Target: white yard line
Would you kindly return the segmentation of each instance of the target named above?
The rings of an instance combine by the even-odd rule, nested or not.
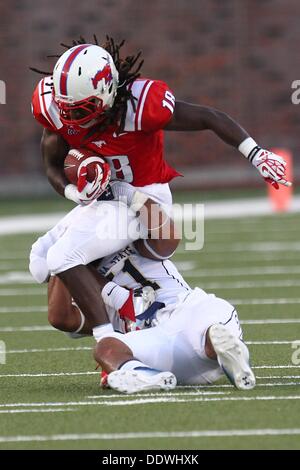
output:
[[[238,289],[244,289],[273,288],[300,287],[300,280],[271,280],[257,281],[221,282],[201,282],[201,287],[204,289],[229,289],[233,290]],[[47,293],[45,287],[41,288],[19,289],[10,288],[6,289],[0,289],[0,297],[5,296],[11,297],[18,296],[46,296]],[[194,272],[189,272],[187,276],[184,277],[200,277],[192,273]],[[175,264],[178,266],[178,263]]]
[[[0,234],[3,235],[23,233],[43,232],[48,230],[55,225],[58,221],[64,217],[65,213],[58,213],[50,214],[52,213],[44,214],[21,215],[1,217],[0,222]]]
[[[257,376],[256,374],[256,378],[259,379],[269,380],[270,379],[285,379],[285,378],[289,379],[293,379],[300,378],[300,375],[284,375],[280,376],[276,375],[266,376]]]
[[[277,305],[281,304],[285,305],[288,304],[295,305],[300,303],[300,298],[277,298],[261,299],[257,298],[259,299],[229,299],[229,302],[235,305]]]
[[[249,253],[262,253],[262,255],[266,253],[279,252],[286,252],[291,253],[300,251],[300,242],[296,241],[285,242],[271,240],[268,242],[258,242],[252,243],[246,242],[217,243],[211,242],[210,243],[209,236],[205,238],[204,249],[204,254],[208,253],[212,253],[229,254],[233,252]],[[184,246],[184,242],[176,251],[176,253],[185,254],[189,253],[193,253],[193,251],[187,251]]]
[[[254,223],[250,218],[250,223],[246,223],[246,221],[237,221],[233,224],[223,223],[220,230],[220,224],[218,224],[218,228],[213,227],[206,228],[205,233],[209,236],[215,236],[221,237],[225,234],[233,235],[236,234],[237,223],[239,224],[238,227],[239,233],[255,235],[255,234],[259,233],[259,229],[263,227],[264,234],[270,232],[275,234],[280,233],[286,234],[290,232],[298,234],[299,233],[300,225],[296,225],[295,223],[286,223],[277,224],[273,222],[266,224],[264,219],[261,219],[260,223]]]
[[[294,365],[289,364],[285,365],[266,365],[252,366],[252,369],[289,369],[300,368],[300,365]]]
[[[21,297],[28,296],[46,296],[48,292],[44,289],[0,289],[0,297],[8,297],[23,296]]]
[[[7,374],[0,374],[0,378],[10,378],[8,377],[16,378],[31,377],[29,378],[44,377],[70,377],[82,375],[99,375],[99,372],[95,371],[87,371],[85,372],[49,372],[41,373]],[[271,366],[267,365],[259,366],[253,366],[252,369],[299,369],[300,366],[293,366],[289,364],[285,366]],[[228,388],[228,387],[232,388],[232,385],[227,384],[221,385],[215,384],[211,385],[207,384],[208,385],[198,385],[184,386],[180,386],[180,388],[190,388],[188,387],[197,388]],[[269,386],[271,387],[276,386],[289,385],[294,384],[294,382],[280,382],[276,383],[257,384],[257,386]],[[283,377],[298,378],[297,374],[290,376],[282,376]],[[272,376],[261,377],[261,378],[270,379],[274,378]]]
[[[40,353],[58,352],[79,351],[91,351],[93,346],[89,347],[79,346],[81,347],[63,347],[59,348],[31,349],[6,350],[6,354],[13,354]]]
[[[23,306],[21,307],[0,307],[0,314],[3,313],[3,314],[12,313],[22,313],[20,314],[27,313],[36,313],[36,312],[40,313],[44,313],[48,311],[48,307],[46,306],[33,306],[31,307],[27,306]]]
[[[126,395],[118,395],[119,400],[110,400],[109,396],[98,397],[98,401],[94,400],[60,402],[30,403],[14,403],[0,404],[1,409],[18,408],[27,408],[34,407],[32,408],[61,407],[75,407],[100,405],[113,406],[119,406],[140,404],[157,403],[167,402],[171,403],[190,402],[203,402],[238,401],[257,401],[292,400],[300,400],[300,395],[286,395],[282,396],[278,395],[262,396],[229,396],[213,397],[199,396],[199,394],[195,394],[190,398],[180,398],[181,394],[178,394],[178,397],[171,394],[159,394],[159,395],[151,397],[144,396],[140,398],[136,398],[135,395],[130,396]]]
[[[228,391],[229,392],[218,391],[199,391],[199,390],[195,392],[181,392],[177,393],[171,392],[165,392],[163,393],[159,391],[155,393],[156,392],[140,393],[136,393],[135,392],[134,397],[147,397],[168,396],[180,396],[184,395],[191,396],[196,395],[194,396],[202,395],[200,396],[211,395],[228,395],[232,392]],[[113,394],[102,398],[110,398],[108,399],[115,398],[121,398],[121,394]],[[90,396],[86,396],[87,399],[95,399],[100,400],[98,399],[102,397],[99,395],[94,395]],[[184,387],[177,387],[179,388],[192,388],[196,389],[198,387],[196,386],[186,386]],[[123,395],[124,399],[127,397],[128,399],[128,395]]]
[[[110,400],[108,396],[99,400],[80,401],[49,403],[21,403],[1,404],[0,406],[6,410],[10,408],[15,408],[19,409],[23,407],[29,409],[29,407],[38,410],[39,408],[43,409],[47,409],[47,407],[59,407],[63,410],[66,407],[98,406],[125,406],[140,405],[164,403],[174,404],[183,403],[192,403],[199,402],[203,403],[218,402],[240,402],[238,401],[246,402],[255,401],[253,402],[262,401],[279,401],[300,400],[300,395],[278,396],[259,396],[235,397],[231,396],[213,397],[198,396],[187,398],[181,398],[174,396],[167,396],[161,395],[154,397],[148,397],[137,398],[133,396],[129,398],[126,394],[125,396],[119,396],[119,400]]]
[[[271,215],[274,214],[267,196],[263,198],[247,199],[238,199],[222,201],[209,201],[204,203],[204,209],[205,219],[218,219],[237,218],[253,216]],[[7,217],[1,217],[0,222],[0,234],[4,235],[20,233],[24,233],[43,232],[48,230],[56,224],[66,213],[49,213],[47,214],[19,215]],[[184,204],[184,211],[182,210],[183,206],[174,205],[174,217],[177,221],[182,219],[182,214],[185,221],[190,221],[194,219],[195,213],[194,204]],[[300,211],[300,196],[294,196],[289,213],[296,213]]]
[[[33,332],[48,331],[52,332],[56,331],[57,332],[58,330],[49,325],[32,325],[34,326],[30,326],[10,327],[2,327],[0,328],[0,332],[4,332],[8,333],[13,332],[21,332],[19,331],[26,332]]]
[[[163,439],[178,438],[223,437],[271,436],[296,435],[300,435],[300,428],[284,428],[280,429],[272,428],[267,428],[265,429],[245,429],[207,430],[179,431],[173,432],[158,432],[118,433],[93,433],[71,434],[36,435],[27,435],[5,436],[0,436],[0,443],[19,442],[38,442],[61,441],[97,440],[109,440],[150,439],[159,438]]]
[[[249,345],[288,345],[293,344],[298,341],[300,347],[300,337],[299,339],[293,340],[283,340],[265,341],[246,341],[246,344]]]
[[[289,287],[300,287],[300,279],[281,279],[283,280],[273,279],[275,280],[269,279],[271,280],[252,281],[224,282],[210,282],[206,283],[206,282],[201,283],[201,287],[204,289],[242,289],[271,288],[280,287],[284,288]],[[0,293],[1,296],[1,290]]]
[[[12,284],[31,284],[35,285],[34,280],[30,273],[27,271],[11,271],[0,275],[0,283],[1,285]]]
[[[7,378],[11,377],[15,378],[22,377],[33,377],[31,378],[40,377],[66,377],[71,376],[92,375],[99,375],[99,372],[90,371],[87,371],[83,372],[70,372],[50,373],[33,373],[13,374],[0,374],[0,378]]]
[[[200,270],[196,270],[189,272],[185,272],[185,277],[209,277],[207,276],[216,277],[239,276],[246,275],[267,275],[290,274],[288,275],[296,274],[300,274],[300,266],[281,266],[275,265],[273,266],[254,266],[242,268],[228,268],[224,269],[214,268]]]
[[[263,401],[300,400],[300,395],[290,396],[268,396],[234,397],[206,397],[201,397],[192,399],[188,399],[172,398],[171,397],[165,398],[161,397],[161,398],[138,399],[119,401],[109,401],[97,402],[96,404],[107,406],[121,406],[138,405],[142,405],[156,403],[182,403],[201,402],[205,403],[210,402],[219,402],[230,401],[234,402],[241,401]]]
[[[81,351],[92,351],[92,344],[89,348],[89,346],[68,347],[46,348],[20,349],[11,350],[7,350],[5,354],[12,354],[41,353],[58,352]],[[269,341],[255,341],[247,340],[246,343],[248,345],[287,345],[292,344],[298,341],[300,346],[300,338],[295,340],[283,340],[277,341],[279,340]]]
[[[51,332],[56,331],[60,331],[49,325],[33,325],[29,326],[7,327],[0,327],[0,332],[10,333],[19,332],[32,332],[49,331]],[[252,304],[276,304],[277,302],[281,304],[288,303],[300,303],[300,299],[235,299],[230,301],[236,305],[246,304],[244,305]],[[300,323],[300,318],[296,318],[292,319],[288,318],[286,319],[268,319],[250,320],[246,319],[239,322],[242,324],[252,325],[261,324],[296,324]],[[0,313],[9,313],[38,312],[45,313],[47,310],[47,308],[39,307],[35,308],[34,306],[31,310],[25,310],[23,311],[18,308],[15,310],[9,310],[10,308],[8,306],[7,311],[4,307],[2,312],[0,309]],[[292,302],[284,302],[290,300]],[[291,342],[296,341],[297,340],[291,340]],[[276,344],[275,342],[272,344]]]
[[[26,409],[6,410],[0,410],[0,414],[9,414],[28,413],[53,413],[70,411],[74,411],[77,409],[73,408],[59,408],[55,409]]]

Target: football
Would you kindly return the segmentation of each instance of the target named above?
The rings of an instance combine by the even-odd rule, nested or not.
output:
[[[103,175],[102,180],[105,185],[108,183],[110,176],[110,171],[108,163],[101,157],[94,152],[88,149],[78,148],[80,149],[70,149],[64,161],[64,173],[69,182],[77,186],[79,191],[81,191],[86,182],[93,182],[97,177],[99,180],[99,176]]]

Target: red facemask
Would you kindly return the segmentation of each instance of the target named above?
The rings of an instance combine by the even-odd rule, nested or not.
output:
[[[58,106],[60,113],[60,118],[63,124],[68,125],[83,125],[95,119],[100,120],[102,116],[106,109],[103,107],[103,103],[101,99],[97,97],[90,97],[72,104],[62,100],[58,99],[54,96],[54,100]]]

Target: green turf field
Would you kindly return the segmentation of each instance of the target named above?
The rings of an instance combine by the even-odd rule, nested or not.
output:
[[[145,393],[132,396],[124,396],[111,391],[101,391],[98,386],[99,380],[91,354],[93,339],[72,340],[48,327],[46,315],[46,288],[31,282],[27,269],[28,251],[37,234],[0,236],[0,340],[4,341],[7,349],[6,364],[0,364],[0,449],[262,449],[300,449],[300,243],[299,238],[300,224],[299,215],[271,216],[209,221],[205,223],[205,249],[200,252],[185,252],[183,244],[174,258],[187,281],[232,301],[237,307],[252,357],[252,362],[257,378],[257,387],[251,392],[238,392],[224,379],[214,386],[177,388],[174,392]],[[299,340],[298,351],[292,348],[294,340]]]

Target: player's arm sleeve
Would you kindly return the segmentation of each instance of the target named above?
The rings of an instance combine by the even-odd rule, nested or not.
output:
[[[58,131],[57,130],[54,125],[50,122],[49,117],[47,120],[46,115],[46,111],[42,93],[44,79],[42,79],[38,84],[35,89],[32,96],[31,106],[31,110],[34,117],[43,127],[54,132]]]
[[[148,91],[145,98],[142,95],[142,98],[140,106],[142,106],[141,126],[141,130],[148,131],[156,131],[164,128],[170,121],[173,115],[175,107],[175,98],[172,91],[170,89],[167,84],[161,81],[153,81],[149,87]],[[143,104],[143,97],[145,102]]]

